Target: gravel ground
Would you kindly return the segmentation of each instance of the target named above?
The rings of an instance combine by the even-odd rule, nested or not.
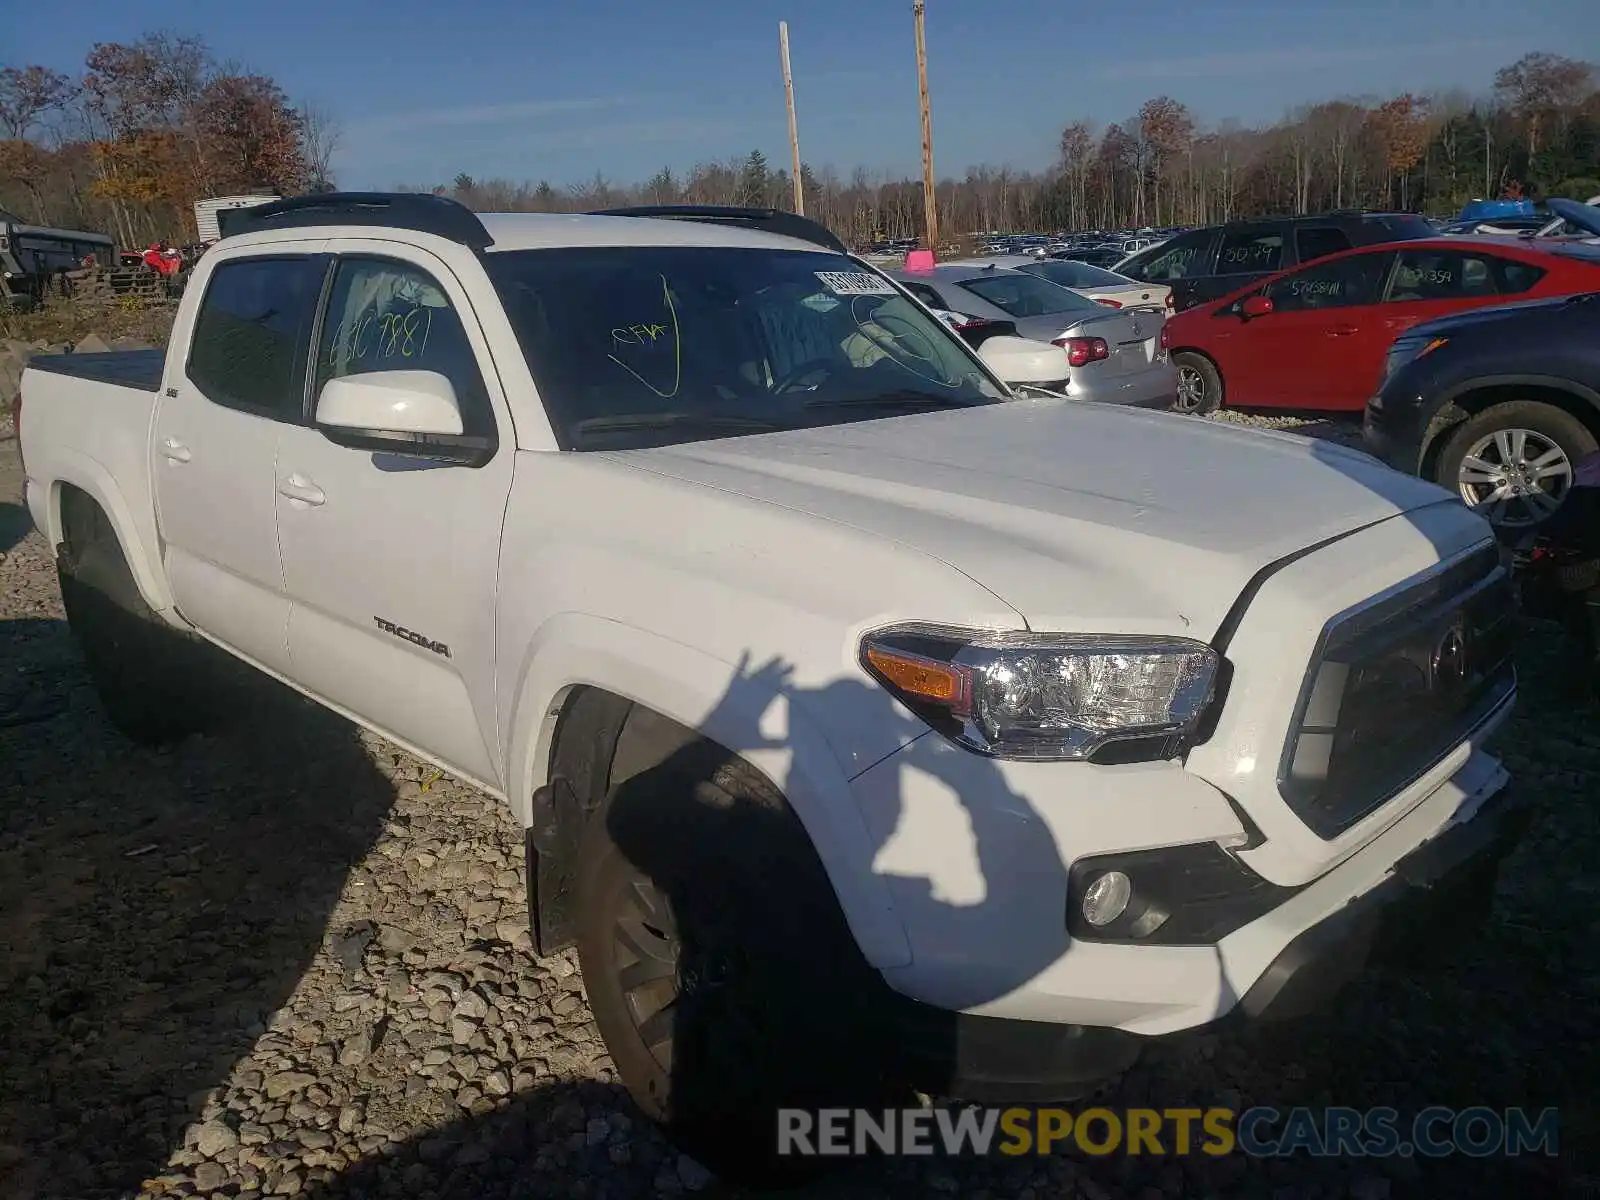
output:
[[[573,956],[538,960],[529,949],[518,831],[496,803],[262,679],[245,684],[231,729],[160,753],[130,746],[103,722],[64,624],[47,551],[18,507],[15,445],[0,428],[0,1198],[84,1200],[138,1195],[552,1197],[732,1195],[643,1123],[618,1085],[590,1018]],[[1501,752],[1539,810],[1534,829],[1505,872],[1493,924],[1468,952],[1441,969],[1409,977],[1377,971],[1344,992],[1331,1013],[1298,1024],[1191,1038],[1135,1069],[1109,1103],[1562,1106],[1562,1157],[1552,1160],[1166,1160],[1147,1158],[875,1163],[856,1166],[801,1193],[818,1197],[924,1197],[929,1193],[1016,1200],[1253,1196],[1278,1200],[1599,1195],[1593,1098],[1599,1077],[1600,945],[1594,926],[1600,733],[1592,713],[1565,708],[1551,697],[1561,643],[1542,628],[1523,647],[1524,699]],[[1280,420],[1271,424],[1348,438],[1349,429]]]

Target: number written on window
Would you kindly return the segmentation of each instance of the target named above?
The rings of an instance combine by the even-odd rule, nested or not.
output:
[[[432,309],[418,305],[403,311],[376,314],[369,312],[350,321],[340,323],[335,329],[327,351],[330,365],[350,360],[362,362],[372,359],[411,359],[425,354],[433,320]]]

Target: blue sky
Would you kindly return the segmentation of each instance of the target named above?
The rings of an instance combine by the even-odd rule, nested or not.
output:
[[[346,188],[441,182],[462,171],[481,178],[627,181],[760,147],[776,165],[788,159],[776,25],[789,20],[802,150],[808,162],[916,173],[920,162],[911,0],[576,0],[400,0],[355,4],[308,0],[234,4],[212,0],[73,0],[66,6],[0,0],[1,61],[77,69],[90,42],[127,40],[155,27],[201,34],[219,55],[276,77],[293,98],[331,111],[342,130],[335,174]],[[1203,121],[1273,119],[1300,103],[1336,96],[1459,88],[1486,93],[1495,69],[1532,49],[1600,60],[1600,21],[1593,0],[1229,0],[1199,6],[1165,0],[1083,5],[1051,0],[928,0],[927,33],[937,169],[945,176],[982,162],[1037,169],[1051,160],[1061,126],[1082,117],[1102,124],[1128,116],[1146,97],[1166,93],[1186,102]]]

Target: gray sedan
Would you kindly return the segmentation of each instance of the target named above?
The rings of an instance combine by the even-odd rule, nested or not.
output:
[[[1176,373],[1160,341],[1164,315],[1111,310],[1036,275],[1000,267],[948,265],[921,272],[890,268],[885,271],[931,308],[1014,323],[1020,336],[1062,346],[1072,369],[1067,395],[1087,401],[1157,408],[1170,408],[1176,393]]]

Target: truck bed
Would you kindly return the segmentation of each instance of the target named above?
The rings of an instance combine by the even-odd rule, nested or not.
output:
[[[165,351],[158,349],[33,356],[26,365],[31,369],[155,393],[159,391],[165,363]]]

